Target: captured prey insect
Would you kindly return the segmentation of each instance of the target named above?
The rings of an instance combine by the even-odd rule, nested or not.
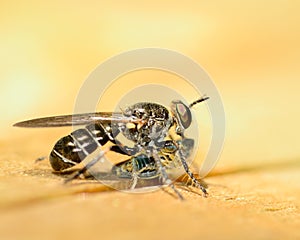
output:
[[[187,160],[189,158],[194,147],[194,140],[189,138],[185,137],[185,130],[190,127],[192,120],[192,115],[190,109],[195,105],[208,99],[208,97],[203,97],[188,105],[179,100],[172,101],[169,109],[159,103],[142,102],[131,105],[120,112],[100,112],[57,116],[33,119],[17,123],[13,126],[24,127],[55,127],[81,125],[85,126],[58,140],[50,154],[49,158],[52,168],[59,173],[63,173],[71,169],[81,163],[86,158],[100,147],[110,143],[110,146],[101,150],[99,154],[81,168],[76,170],[74,175],[66,180],[69,181],[76,178],[85,173],[105,156],[108,151],[119,153],[127,157],[128,159],[116,164],[111,168],[109,173],[119,179],[130,179],[131,183],[130,190],[136,187],[138,180],[159,178],[163,184],[169,185],[182,200],[183,197],[174,186],[168,175],[167,171],[177,168],[183,168],[192,181],[195,186],[201,189],[205,196],[207,195],[206,188],[195,178],[188,165]],[[132,144],[123,144],[119,137],[120,135]]]

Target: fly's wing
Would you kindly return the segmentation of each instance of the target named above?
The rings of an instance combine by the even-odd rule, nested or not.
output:
[[[108,123],[111,122],[130,122],[134,123],[136,122],[140,122],[141,120],[131,116],[128,117],[123,115],[123,113],[119,112],[97,112],[93,113],[87,113],[70,115],[66,115],[47,117],[28,120],[16,123],[12,126],[32,128],[55,127],[71,126],[80,125],[85,125],[96,122]]]

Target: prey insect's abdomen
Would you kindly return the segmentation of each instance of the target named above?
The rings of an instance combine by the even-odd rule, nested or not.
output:
[[[133,178],[135,173],[140,179],[148,179],[158,177],[160,173],[159,172],[155,159],[151,156],[147,155],[143,153],[140,153],[123,162],[116,164],[112,169],[112,174],[120,178]],[[175,159],[175,152],[178,150],[174,142],[170,140],[160,142],[160,150],[159,154],[160,160],[163,166],[167,167],[171,165],[175,166],[177,162]]]
[[[84,160],[87,156],[93,152],[100,146],[104,145],[109,141],[113,141],[112,130],[109,125],[105,126],[99,123],[91,124],[81,129],[76,130],[70,134],[58,140],[50,154],[49,158],[52,168],[56,171],[61,171],[65,169],[69,168],[79,163]]]
[[[112,174],[120,178],[132,178],[134,173],[136,173],[139,178],[148,178],[157,177],[158,175],[157,167],[154,159],[144,154],[140,154],[136,156],[135,156],[124,162],[119,163],[115,165],[112,169]]]

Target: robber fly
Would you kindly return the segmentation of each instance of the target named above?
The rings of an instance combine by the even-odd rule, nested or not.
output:
[[[207,192],[205,188],[194,176],[187,163],[187,158],[190,156],[194,146],[194,140],[185,137],[185,130],[188,129],[192,121],[192,115],[190,109],[195,105],[208,99],[208,97],[203,97],[188,105],[179,100],[172,101],[169,109],[162,105],[155,103],[143,102],[134,104],[126,108],[120,112],[102,112],[68,115],[40,118],[25,121],[14,124],[14,126],[23,127],[55,127],[81,125],[85,125],[85,127],[76,130],[57,141],[50,154],[49,159],[52,167],[56,172],[61,173],[72,168],[80,163],[88,156],[94,152],[100,147],[110,142],[111,146],[102,151],[71,177],[66,180],[69,181],[76,178],[85,173],[94,165],[101,160],[108,151],[116,152],[128,156],[128,159],[113,166],[110,173],[120,179],[125,178],[133,179],[131,189],[135,188],[138,179],[143,179],[160,178],[163,184],[170,185],[180,199],[181,195],[175,188],[167,174],[167,170],[175,168],[182,167],[195,185],[197,187],[201,189],[206,197]],[[118,138],[121,134],[132,143],[128,146],[122,143]]]

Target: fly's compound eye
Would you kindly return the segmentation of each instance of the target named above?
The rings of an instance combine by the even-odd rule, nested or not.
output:
[[[190,125],[192,120],[192,116],[189,107],[180,101],[173,101],[171,105],[171,110],[172,112],[175,116],[179,125],[180,125],[181,129],[187,129]]]

